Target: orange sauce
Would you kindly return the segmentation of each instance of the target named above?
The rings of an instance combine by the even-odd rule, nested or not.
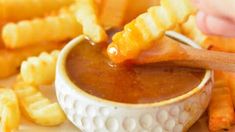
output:
[[[204,70],[198,69],[189,68],[173,66],[166,66],[153,64],[147,65],[126,65],[128,64],[117,65],[113,64],[102,52],[102,49],[98,46],[90,45],[86,40],[72,49],[67,58],[66,66],[68,75],[73,82],[83,90],[88,93],[95,96],[105,99],[118,102],[127,103],[151,103],[161,101],[187,93],[198,85],[202,79],[204,75]]]

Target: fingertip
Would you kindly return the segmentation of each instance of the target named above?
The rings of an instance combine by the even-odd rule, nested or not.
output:
[[[203,12],[199,11],[196,16],[196,23],[198,27],[202,32],[206,34],[210,34],[210,32],[207,27],[206,21],[207,15]]]
[[[191,0],[193,4],[197,7],[199,7],[201,2],[199,1],[201,0]]]
[[[210,35],[222,36],[229,37],[235,37],[235,23],[232,22],[228,20],[221,18],[209,15],[203,12],[198,12],[196,19],[196,22],[199,29],[204,33]]]

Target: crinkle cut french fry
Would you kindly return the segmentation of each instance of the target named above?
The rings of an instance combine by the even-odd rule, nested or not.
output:
[[[0,39],[0,49],[4,48],[4,45],[1,38]],[[0,34],[1,36],[1,32]]]
[[[230,52],[235,52],[235,38],[229,38],[213,36],[206,35],[201,32],[198,28],[195,21],[195,16],[193,15],[191,16],[190,16],[187,22],[181,25],[181,27],[182,33],[192,39],[199,44],[204,48],[208,49],[209,48],[213,50],[216,50]]]
[[[103,1],[105,0],[94,0],[97,6],[97,11],[98,17],[100,15],[103,5]]]
[[[12,23],[5,25],[2,30],[2,36],[5,46],[9,48],[17,48],[26,46],[30,45],[34,45],[43,42],[58,42],[69,39],[73,38],[82,33],[82,29],[81,25],[77,22],[75,17],[71,14],[67,13],[64,13],[57,16],[51,16],[44,18],[30,20],[26,21],[22,21],[16,24]]]
[[[227,81],[223,75],[218,75],[220,76],[215,77],[215,85],[212,91],[212,95],[211,100],[209,106],[208,112],[209,118],[209,129],[212,131],[216,131],[225,129],[229,129],[234,122],[234,116],[235,118],[234,109],[230,92]]]
[[[134,2],[131,0],[126,0],[129,2],[128,5],[125,17],[124,23],[128,23],[129,22],[135,18],[142,13],[146,12],[148,8],[152,6],[156,6],[160,4],[160,0],[135,0]]]
[[[0,37],[2,33],[3,32],[1,32],[3,27],[5,24],[5,22],[0,21]],[[0,49],[4,47],[3,41],[1,36],[0,38]],[[1,8],[0,11],[1,13]]]
[[[35,17],[39,17],[49,13],[53,11],[57,10],[64,6],[67,6],[73,3],[76,0],[0,0],[0,21],[17,21],[25,19],[30,19]]]
[[[100,21],[102,25],[106,28],[120,28],[122,25],[124,21],[126,12],[128,5],[129,0],[102,0],[103,3],[100,16]]]
[[[162,62],[171,60],[172,58],[176,58],[180,59],[181,57],[183,60],[185,53],[180,45],[180,43],[167,37],[164,37],[159,40],[156,41],[158,42],[154,42],[152,43],[157,43],[157,45],[152,46],[151,49],[150,49],[145,52],[140,53],[138,57],[137,58],[132,60],[135,64],[147,64],[153,62],[155,61],[153,60],[158,60]],[[152,55],[156,53],[158,53],[158,56],[154,56]],[[163,51],[165,52],[158,52],[159,50]],[[176,28],[175,30],[177,30]],[[167,45],[169,46],[166,46]],[[162,55],[163,54],[165,55]]]
[[[193,15],[189,17],[188,21],[183,24],[180,26],[182,33],[188,37],[189,37],[202,46],[202,47],[208,49],[206,48],[210,47],[210,45],[206,45],[206,41],[207,41],[209,36],[206,35],[201,32],[198,28],[196,24],[195,16]]]
[[[211,48],[209,49],[214,50],[228,52],[235,52],[235,38],[231,38],[219,37],[214,37],[210,40],[208,41],[210,42],[208,42]]]
[[[36,86],[30,85],[24,82],[17,82],[14,87],[14,89],[19,99],[20,107],[27,118],[28,118],[37,124],[44,126],[53,126],[58,125],[64,122],[66,118],[58,103],[53,103],[40,92]]]
[[[235,73],[226,73],[228,72],[225,73],[227,78],[230,90],[233,103],[233,104],[235,108]]]
[[[12,90],[8,88],[3,88],[1,89],[0,90],[0,112],[1,132],[11,132],[17,129],[18,129],[20,122],[20,112],[17,97],[13,90]]]
[[[107,35],[104,29],[101,25],[98,18],[97,8],[95,2],[92,0],[79,0],[72,6],[71,6],[70,10],[74,13],[78,22],[82,25],[83,29],[83,33],[89,37],[93,41],[97,43],[102,42],[107,40]]]
[[[162,0],[161,2],[161,6],[159,6],[151,7],[146,13],[142,14],[135,19],[124,27],[124,30],[120,32],[115,34],[112,39],[113,41],[108,47],[107,51],[109,56],[114,62],[119,63],[129,59],[132,59],[138,56],[140,52],[149,48],[152,46],[151,42],[154,41],[159,40],[163,35],[166,30],[173,29],[179,24],[180,24],[186,21],[188,17],[189,16],[195,12],[195,10],[192,6],[190,2],[190,0]]]
[[[59,54],[59,52],[58,50],[54,50],[49,54],[45,52],[41,53],[38,57],[30,57],[25,61],[21,64],[21,68],[20,73],[24,81],[31,84],[40,85],[50,84],[54,81],[55,77],[55,72],[57,59]]]
[[[36,45],[22,48],[16,49],[0,49],[0,67],[1,65],[0,72],[0,78],[8,77],[9,76],[14,74],[18,72],[22,61],[23,61],[27,58],[31,56],[34,56],[39,54],[44,51],[51,51],[55,49],[60,49],[65,45],[61,43],[53,43],[55,44],[49,43],[45,43],[47,44]]]

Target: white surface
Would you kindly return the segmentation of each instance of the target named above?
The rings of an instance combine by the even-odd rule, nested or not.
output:
[[[73,124],[68,121],[65,122],[65,123],[58,126],[52,127],[43,127],[35,124],[27,120],[21,114],[21,124],[19,128],[19,132],[80,132]],[[54,88],[53,86],[45,86],[40,88],[44,95],[49,98],[53,100],[54,101],[56,101],[56,98]],[[4,80],[0,80],[0,86],[3,87],[11,87],[15,79],[15,77],[12,77]]]

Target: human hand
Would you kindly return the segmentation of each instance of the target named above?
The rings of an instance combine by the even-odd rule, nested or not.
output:
[[[235,0],[193,0],[194,5],[199,9],[199,11],[197,15],[197,24],[198,26],[201,30],[203,32],[210,35],[214,35],[230,37],[235,37]]]

